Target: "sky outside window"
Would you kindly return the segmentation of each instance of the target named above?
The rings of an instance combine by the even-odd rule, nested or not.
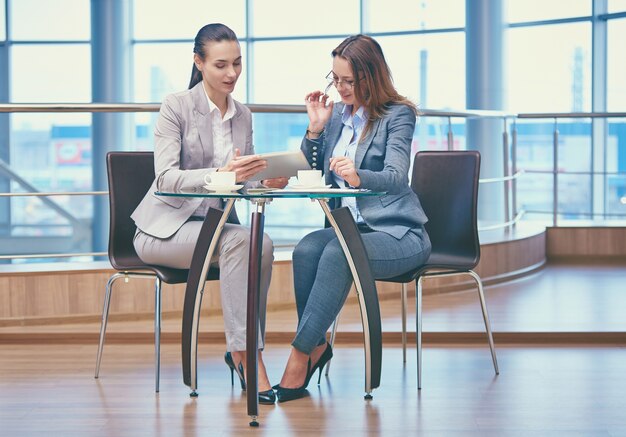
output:
[[[85,41],[90,39],[90,0],[56,0],[52,1],[40,0],[10,0],[10,12],[11,32],[10,39],[18,41],[24,41],[81,40]]]
[[[564,24],[508,29],[508,44],[505,51],[508,62],[505,69],[507,77],[508,109],[517,112],[550,112],[589,111],[591,107],[591,29],[590,23]]]
[[[369,14],[367,32],[394,32],[416,30],[465,27],[465,0],[424,0],[420,1],[410,0],[380,0],[368,2]]]
[[[311,36],[329,34],[354,34],[359,32],[359,0],[323,0],[311,1],[275,0],[252,0],[253,32],[255,37]],[[299,53],[303,58],[307,53],[303,51]]]
[[[134,39],[186,39],[193,40],[200,28],[209,23],[223,23],[232,29],[239,38],[245,37],[245,0],[229,0],[225,2],[221,2],[202,0],[134,0],[133,19]]]
[[[5,13],[6,11],[6,7],[5,0],[0,0],[0,41],[4,41],[6,38],[6,17]]]

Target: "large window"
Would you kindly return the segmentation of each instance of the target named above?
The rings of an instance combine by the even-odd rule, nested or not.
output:
[[[408,97],[423,108],[434,108],[438,109],[465,108],[465,41],[464,34],[460,32],[451,33],[382,37],[378,38],[386,57],[393,75],[395,85],[400,93]]]
[[[133,17],[134,39],[139,40],[164,40],[181,39],[193,41],[198,30],[203,26],[209,23],[220,22],[226,24],[234,30],[237,35],[241,38],[246,36],[245,15],[245,0],[230,0],[226,3],[214,2],[203,0],[133,0]]]
[[[465,9],[467,0],[361,0],[302,2],[287,0],[234,0],[219,4],[202,0],[114,0],[128,8],[131,32],[127,37],[131,60],[127,75],[133,102],[161,102],[166,94],[186,89],[190,78],[194,37],[202,25],[220,21],[233,29],[241,40],[243,71],[233,97],[250,104],[302,104],[305,93],[326,87],[325,76],[332,67],[331,51],[349,34],[370,33],[381,43],[398,91],[425,109],[463,109],[466,105]],[[593,18],[594,0],[506,0],[504,81],[506,109],[517,112],[583,112],[592,110],[592,78],[599,82],[606,99],[606,111],[623,112],[626,107],[626,63],[621,46],[626,37],[626,0],[606,0],[608,15]],[[91,32],[91,10],[92,0],[0,0],[0,54],[9,62],[0,62],[0,78],[9,84],[8,101],[19,103],[86,102],[92,101]],[[92,117],[88,114],[15,114],[0,117],[0,154],[19,178],[3,181],[2,190],[83,191],[93,188]],[[607,122],[605,144],[592,143],[592,122],[588,119],[559,119],[558,157],[559,179],[557,189],[562,217],[583,219],[605,212],[604,220],[626,211],[626,123],[620,118]],[[58,246],[60,251],[91,251],[94,203],[92,197],[53,197],[50,202],[29,196],[3,200],[0,222],[10,214],[10,233],[35,250],[43,242],[31,236],[69,237],[70,243]],[[518,121],[518,167],[537,172],[518,181],[518,206],[533,211],[547,211],[526,217],[549,217],[553,199],[553,119]],[[276,243],[289,244],[323,223],[323,217],[316,204],[299,199],[274,202],[268,209],[267,229]],[[305,114],[256,113],[253,117],[255,145],[258,153],[298,148],[308,121]],[[413,149],[447,149],[448,129],[454,134],[454,149],[466,148],[465,119],[421,118],[414,135]],[[135,113],[124,134],[135,139],[124,143],[119,149],[152,150],[155,113]],[[592,72],[592,32],[595,19],[607,20],[607,66]],[[237,202],[241,218],[248,218],[247,202]],[[600,171],[602,175],[588,176],[589,171]],[[486,176],[499,169],[483,169]]]
[[[507,69],[508,109],[518,112],[548,112],[589,111],[591,107],[591,25],[587,23],[564,24],[513,28],[508,30]]]
[[[0,0],[0,41],[4,41],[6,38],[6,7],[5,0]]]
[[[465,0],[424,0],[419,2],[412,0],[387,0],[383,1],[370,1],[367,18],[368,22],[368,32],[393,32],[450,28],[463,28],[465,24]]]
[[[254,56],[253,73],[254,81],[251,102],[266,104],[303,104],[305,95],[310,91],[324,89],[327,82],[325,77],[332,68],[332,61],[331,52],[343,39],[317,39],[315,40],[271,41],[256,42],[254,46]],[[289,62],[285,60],[296,57],[298,62]],[[300,56],[304,52],[307,56]]]
[[[11,33],[10,38],[15,41],[82,40],[90,40],[90,0],[56,0],[52,1],[32,0],[10,0],[10,13]]]
[[[608,0],[608,11],[609,13],[613,13],[626,12],[626,0]]]
[[[9,64],[0,66],[10,79],[9,98],[11,102],[22,103],[91,102],[90,0],[58,0],[50,3],[37,0],[10,0],[8,21],[10,30],[8,45]],[[10,192],[38,191],[47,192],[63,192],[90,191],[92,187],[91,120],[90,114],[16,113],[10,115],[7,148],[12,172],[16,175],[10,181]],[[92,252],[90,224],[93,216],[93,200],[87,196],[57,196],[50,198],[24,197],[11,198],[8,208],[10,215],[9,235],[16,239],[16,246],[3,247],[3,251],[40,253],[50,251],[73,252]],[[4,2],[0,2],[2,18],[5,13]]]
[[[507,14],[509,23],[527,22],[568,18],[584,16],[590,16],[592,12],[592,1],[588,0],[567,0],[566,2],[560,1],[530,0],[506,0],[506,6]]]
[[[612,21],[608,23],[607,62],[607,110],[617,112],[626,110],[626,56],[623,55],[623,42],[626,41],[626,18]]]
[[[328,34],[353,34],[360,32],[359,21],[359,0],[324,0],[297,2],[290,0],[264,0],[251,2],[252,10],[253,36],[258,38],[271,37],[318,36]],[[285,63],[292,59],[289,53],[276,52],[273,57],[277,65]],[[307,51],[301,51],[298,59],[306,57]]]

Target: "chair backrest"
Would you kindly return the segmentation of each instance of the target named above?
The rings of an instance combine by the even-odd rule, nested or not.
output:
[[[425,226],[430,238],[432,246],[431,258],[444,258],[460,267],[471,269],[478,264],[480,257],[480,247],[477,226],[477,207],[480,164],[480,154],[476,151],[423,151],[415,155],[411,187],[417,193],[428,220]]]
[[[155,178],[153,152],[109,152],[106,159],[108,179],[110,215],[110,224],[108,254],[113,267],[120,270],[135,268],[139,268],[144,265],[138,257],[133,245],[133,240],[136,229],[135,222],[129,217],[148,191]]]

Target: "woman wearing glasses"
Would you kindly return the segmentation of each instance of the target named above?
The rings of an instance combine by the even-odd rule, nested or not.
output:
[[[175,191],[203,186],[213,172],[231,171],[236,173],[236,183],[243,182],[266,167],[265,162],[255,155],[252,140],[252,122],[250,110],[231,97],[242,70],[242,57],[239,43],[234,32],[223,24],[213,23],[201,28],[195,39],[192,73],[188,90],[167,96],[163,102],[155,128],[155,181],[132,216],[137,226],[134,245],[138,255],[145,263],[183,269],[189,268],[203,220],[210,207],[222,208],[221,199],[156,197],[154,191]],[[227,346],[226,363],[232,372],[238,373],[243,390],[245,385],[243,368],[246,344],[246,320],[247,266],[250,230],[240,225],[233,210],[217,244],[214,262],[220,268],[220,288]],[[270,281],[273,258],[273,245],[268,236],[264,234],[261,267],[261,287],[260,308],[261,332],[264,332],[265,308]],[[270,385],[259,350],[259,403],[275,403],[275,395]],[[288,183],[286,177],[264,181],[267,186],[282,188]]]
[[[329,87],[334,84],[341,98],[341,103],[333,104],[326,93],[315,91],[305,95],[309,124],[301,148],[312,166],[322,170],[327,183],[337,187],[354,187],[387,193],[381,197],[343,198],[330,203],[333,208],[345,206],[349,208],[358,226],[376,279],[382,279],[399,275],[424,263],[429,256],[431,245],[423,226],[427,220],[416,195],[409,186],[408,175],[411,146],[417,111],[415,105],[397,92],[380,46],[372,37],[357,35],[345,39],[332,53],[333,65],[328,77]],[[319,370],[318,383],[323,368],[332,356],[331,346],[326,342],[326,333],[346,300],[352,281],[349,266],[332,227],[307,234],[293,251],[293,269],[297,309],[299,322],[289,358],[280,383],[276,388],[278,401],[283,402],[304,397],[310,377]]]

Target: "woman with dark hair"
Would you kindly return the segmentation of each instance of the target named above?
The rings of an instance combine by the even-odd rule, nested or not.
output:
[[[132,216],[137,226],[134,245],[138,255],[145,263],[188,270],[202,223],[209,207],[223,207],[220,199],[161,197],[154,195],[155,191],[176,191],[203,186],[215,171],[235,171],[237,183],[244,182],[264,168],[267,164],[255,154],[252,142],[252,120],[249,108],[234,100],[231,96],[242,70],[241,50],[235,33],[225,25],[216,23],[202,27],[195,38],[192,74],[188,90],[169,95],[163,101],[155,128],[155,181]],[[234,208],[217,244],[213,262],[220,270],[220,288],[227,346],[225,360],[231,371],[231,376],[236,372],[244,389],[247,277],[247,268],[250,230],[240,225]],[[261,337],[259,344],[263,346],[265,312],[273,259],[273,244],[268,236],[264,235],[261,268],[260,317]],[[275,395],[268,380],[260,351],[259,352],[259,403],[274,403]],[[266,186],[281,188],[287,184],[286,177],[263,181]]]
[[[357,35],[346,39],[332,52],[333,66],[327,77],[330,86],[335,86],[342,101],[335,105],[324,92],[316,91],[305,95],[309,123],[301,148],[313,167],[320,166],[327,183],[337,187],[355,187],[387,193],[380,197],[370,197],[334,199],[330,206],[334,208],[345,206],[349,208],[358,226],[376,280],[393,277],[413,269],[426,261],[430,252],[430,242],[423,225],[427,220],[417,196],[409,186],[408,175],[411,147],[417,112],[415,105],[397,93],[380,45],[369,36]],[[352,276],[346,259],[333,229],[327,228],[308,234],[298,244],[293,253],[293,267],[298,324],[290,355],[280,383],[276,388],[278,401],[283,402],[303,397],[310,379],[317,370],[321,378],[322,369],[332,356],[331,346],[326,341],[326,333],[345,302],[352,282]]]

